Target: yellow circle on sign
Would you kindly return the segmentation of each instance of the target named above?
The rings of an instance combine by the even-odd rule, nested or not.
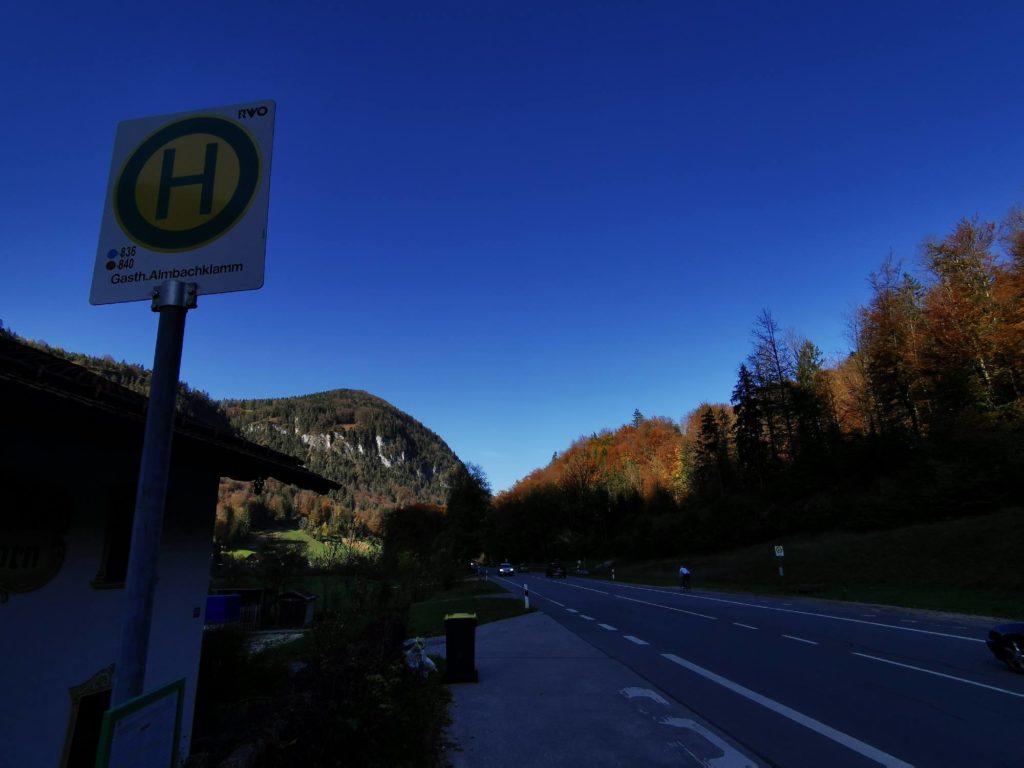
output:
[[[114,213],[123,232],[135,242],[153,251],[180,252],[199,248],[225,234],[244,216],[260,185],[261,161],[258,147],[245,129],[229,120],[214,116],[198,116],[171,123],[152,134],[130,154],[117,179],[114,190]]]
[[[142,218],[155,227],[171,231],[191,230],[209,221],[223,210],[231,200],[238,186],[240,177],[238,156],[231,144],[212,134],[200,133],[184,136],[167,142],[155,151],[141,169],[135,185],[135,201]],[[194,180],[194,183],[167,184],[168,178],[177,182]],[[212,190],[212,194],[206,189],[207,184]],[[210,198],[204,201],[204,194]]]

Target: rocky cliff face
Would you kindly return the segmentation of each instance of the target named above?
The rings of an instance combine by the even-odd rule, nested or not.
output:
[[[416,420],[383,400],[365,392],[353,390],[334,390],[305,396],[267,400],[227,400],[219,402],[233,425],[249,440],[302,458],[309,468],[343,484],[337,500],[350,509],[364,511],[377,507],[390,507],[417,502],[443,504],[447,494],[449,476],[461,463],[443,440]]]

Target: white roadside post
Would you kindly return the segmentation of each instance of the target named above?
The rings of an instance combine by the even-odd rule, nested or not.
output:
[[[776,545],[774,548],[775,556],[779,558],[778,563],[779,563],[778,567],[779,577],[784,579],[784,569],[783,565],[784,549],[782,545]]]
[[[116,660],[111,705],[112,710],[143,693],[150,632],[158,574],[158,559],[168,480],[186,312],[195,307],[197,295],[259,289],[263,287],[271,153],[276,105],[268,100],[194,112],[124,121],[118,124],[89,300],[94,305],[150,300],[152,311],[160,313],[132,529],[120,647]]]
[[[523,585],[524,591],[524,605],[526,610],[529,610],[530,606],[529,592],[528,585],[524,583]]]

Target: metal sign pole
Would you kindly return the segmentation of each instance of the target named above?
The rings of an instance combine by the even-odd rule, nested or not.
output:
[[[160,314],[132,531],[120,649],[116,663],[111,705],[115,707],[141,694],[143,689],[154,599],[161,534],[166,499],[186,312],[196,306],[197,285],[168,279],[153,294],[152,310]]]

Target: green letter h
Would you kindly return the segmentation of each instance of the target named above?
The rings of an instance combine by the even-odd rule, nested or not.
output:
[[[170,192],[172,187],[202,184],[199,212],[202,215],[208,215],[212,209],[218,145],[215,141],[206,145],[203,173],[196,175],[174,177],[173,174],[176,150],[172,148],[164,150],[155,216],[157,220],[167,219],[168,215]]]

